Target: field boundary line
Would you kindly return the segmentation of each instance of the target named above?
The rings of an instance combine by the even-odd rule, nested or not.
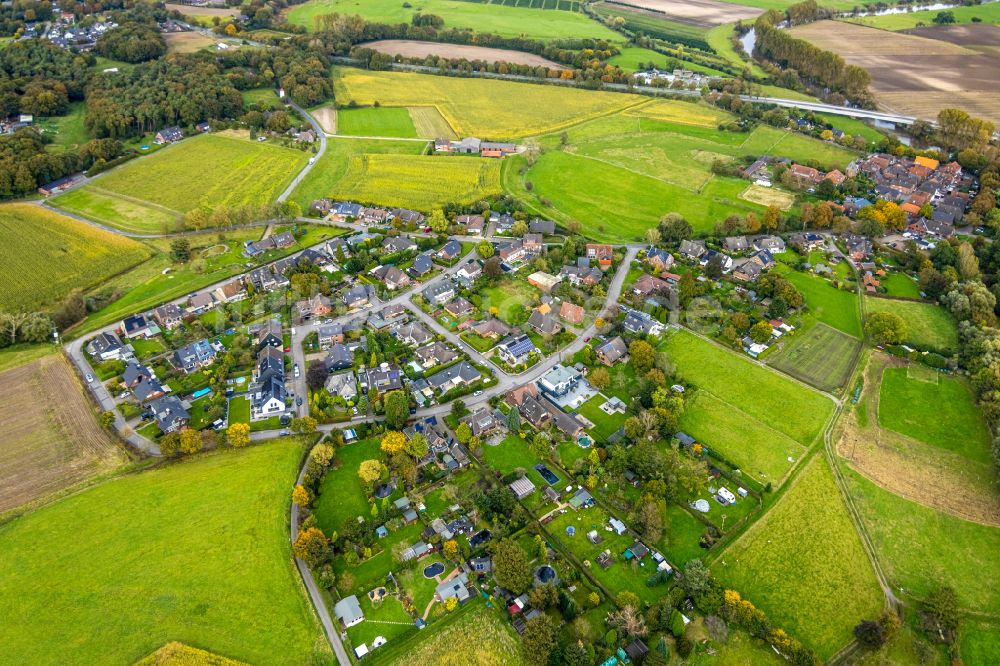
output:
[[[693,189],[667,181],[661,179],[651,175],[642,173],[632,168],[619,165],[599,158],[566,151],[561,151],[570,155],[590,160],[627,171],[639,176],[651,179],[693,193],[700,194],[701,188]],[[702,187],[707,186],[707,181]],[[708,181],[712,180],[709,177]]]
[[[140,198],[106,189],[99,186],[93,185],[89,189],[93,192],[107,196],[112,198],[116,198],[148,208],[172,215],[180,219],[183,213],[159,204]]]
[[[616,114],[621,115],[627,110],[649,104],[656,100],[653,98],[642,98],[639,100],[616,108],[612,110],[599,112],[592,115],[573,119],[563,124],[549,128],[542,132],[525,136],[523,139],[538,139],[588,123],[592,122],[596,120]]]

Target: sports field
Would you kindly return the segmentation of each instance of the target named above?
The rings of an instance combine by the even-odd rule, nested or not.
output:
[[[804,446],[810,446],[819,434],[833,409],[833,402],[822,395],[772,371],[765,369],[732,351],[704,340],[683,329],[671,336],[664,347],[669,359],[676,364],[677,372],[681,377],[761,423],[782,433]],[[733,431],[734,443],[740,435]]]
[[[876,578],[824,458],[816,455],[774,507],[716,559],[712,568],[723,583],[739,591],[767,614],[772,622],[816,651],[825,661],[853,638],[852,629],[860,620],[875,617],[883,607],[883,597]]]
[[[366,136],[411,138],[417,136],[414,124],[407,109],[398,107],[337,109],[337,133],[349,136]]]
[[[788,473],[806,452],[806,447],[779,431],[744,413],[706,391],[699,391],[694,400],[688,403],[680,423],[681,430],[694,437],[711,451],[715,451],[734,463],[745,473],[763,484],[770,482],[776,487],[780,485]]]
[[[348,176],[348,166],[352,158],[380,155],[391,155],[397,157],[403,155],[416,157],[426,149],[426,144],[412,141],[370,140],[354,139],[328,139],[327,150],[293,192],[290,198],[301,206],[306,211],[312,201],[329,196],[339,182]]]
[[[170,226],[186,212],[200,206],[211,207],[272,203],[309,159],[306,152],[228,135],[212,133],[189,138],[144,157],[129,162],[103,175],[86,185],[54,199],[53,203],[69,211],[117,228],[138,233],[162,233],[165,224]]]
[[[1000,570],[1000,529],[960,519],[898,496],[882,488],[850,469],[844,469],[848,486],[875,546],[879,559],[894,589],[903,588],[905,596],[921,599],[941,585],[951,585],[957,592],[961,608],[994,614],[1000,613],[1000,587],[983,584],[983,574]]]
[[[821,323],[817,323],[806,332],[795,332],[795,337],[790,339],[786,336],[778,352],[768,357],[768,364],[775,368],[822,390],[832,391],[843,386],[849,378],[861,347],[859,340]]]
[[[894,299],[876,298],[866,298],[865,305],[869,312],[892,312],[905,319],[907,332],[906,343],[922,350],[936,350],[947,354],[955,352],[958,346],[957,324],[948,311],[935,304]]]
[[[797,271],[790,271],[784,275],[803,295],[809,312],[816,316],[817,320],[856,338],[862,338],[862,333],[857,294],[836,288],[822,278]]]
[[[980,413],[976,407],[971,389],[963,379],[942,375],[915,365],[908,368],[888,368],[884,371],[880,392],[878,420],[882,426],[934,446],[955,452],[971,460],[988,464],[991,462],[989,433]]]
[[[69,364],[61,355],[52,355],[4,372],[0,376],[0,399],[10,407],[4,420],[3,444],[0,448],[0,514],[118,467],[127,462],[129,458],[111,435],[99,426],[95,410],[83,394],[83,388]]]
[[[0,559],[5,563],[0,599],[6,614],[0,626],[0,662],[41,664],[100,663],[130,664],[175,639],[247,662],[281,664],[325,663],[332,658],[294,568],[287,529],[290,495],[305,442],[297,438],[256,445],[244,451],[224,451],[112,480],[0,527]]]
[[[411,4],[392,0],[312,0],[304,4],[294,6],[287,14],[290,23],[314,30],[322,26],[317,19],[326,14],[361,15],[366,21],[391,24],[410,23],[415,13],[432,14],[443,18],[446,28],[462,28],[508,36],[523,36],[541,40],[579,38],[602,39],[612,41],[624,41],[622,36],[580,12],[533,8],[540,5],[524,3],[519,7],[455,0],[420,0]]]
[[[4,287],[0,295],[0,310],[23,310],[57,305],[75,288],[87,289],[146,260],[153,253],[140,243],[94,227],[35,205],[27,204],[8,204],[0,206],[0,274]]]
[[[460,136],[476,136],[485,140],[511,139],[556,131],[566,126],[639,103],[643,99],[632,95],[544,86],[506,81],[446,77],[406,72],[367,71],[349,68],[336,68],[333,73],[337,99],[342,103],[353,101],[366,106],[372,105],[377,101],[384,107],[435,106]],[[477,9],[484,5],[459,1],[458,3]]]
[[[500,192],[500,161],[486,158],[449,156],[365,155],[354,155],[348,162],[347,174],[336,183],[328,194],[333,197],[391,206],[400,206],[429,211],[446,203],[470,204]]]

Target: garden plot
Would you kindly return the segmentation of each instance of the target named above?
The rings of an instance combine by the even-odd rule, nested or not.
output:
[[[789,375],[825,391],[833,391],[843,386],[849,379],[861,347],[861,341],[824,324],[818,323],[804,333],[800,332],[792,339],[785,338],[779,351],[768,357],[768,364]]]

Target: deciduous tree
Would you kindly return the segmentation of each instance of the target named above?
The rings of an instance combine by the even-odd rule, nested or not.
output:
[[[406,437],[402,432],[396,431],[389,431],[382,438],[380,446],[381,450],[389,456],[393,456],[406,450]]]
[[[492,558],[494,576],[500,585],[516,594],[520,594],[527,590],[533,580],[533,575],[526,556],[522,548],[515,542],[505,538],[496,545]]]
[[[250,428],[249,424],[243,423],[236,423],[230,425],[227,430],[227,441],[230,447],[237,448],[244,448],[250,444]]]
[[[296,557],[305,561],[310,568],[314,568],[325,561],[329,554],[329,541],[319,528],[313,527],[299,532],[293,545],[293,551]]]

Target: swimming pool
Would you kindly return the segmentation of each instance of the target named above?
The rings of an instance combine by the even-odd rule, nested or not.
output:
[[[436,562],[425,567],[423,572],[425,577],[426,578],[430,579],[444,572],[445,568],[443,564],[439,562]]]

